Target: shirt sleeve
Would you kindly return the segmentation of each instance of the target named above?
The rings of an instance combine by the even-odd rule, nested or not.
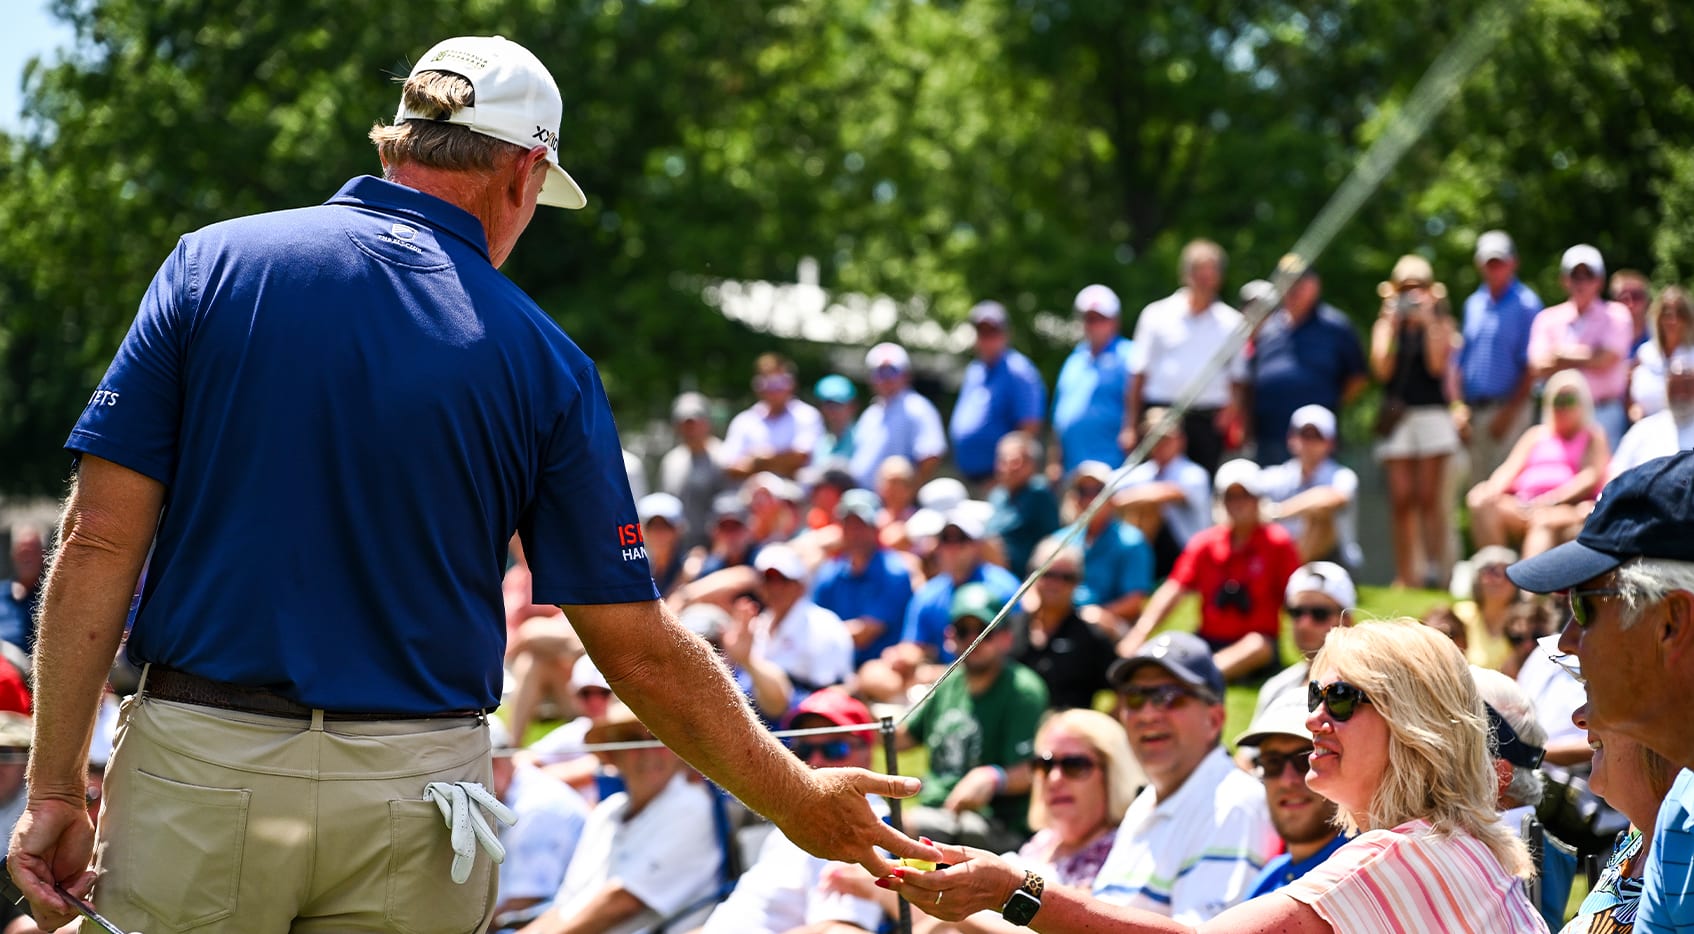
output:
[[[824,429],[821,413],[815,408],[807,404],[796,401],[791,403],[790,410],[795,420],[795,428],[792,446],[795,451],[811,454],[817,447],[822,437]]]
[[[633,603],[659,599],[651,575],[616,427],[599,376],[591,363],[574,374],[577,394],[557,416],[542,453],[542,465],[535,498],[521,520],[519,528],[532,571],[534,602],[555,605]]]
[[[1044,383],[1039,373],[1027,358],[1014,358],[1014,393],[1013,408],[1016,421],[1021,424],[1030,421],[1042,421],[1046,406],[1045,389]]]
[[[1367,832],[1338,850],[1322,863],[1279,891],[1311,908],[1337,931],[1365,931],[1392,930],[1397,927],[1383,910],[1376,892],[1403,886],[1408,867],[1393,856],[1398,835],[1390,831],[1380,830]]]
[[[1334,490],[1347,498],[1349,502],[1355,501],[1359,482],[1356,472],[1349,468],[1340,468],[1334,475],[1329,485]]]
[[[947,452],[946,432],[938,411],[933,404],[913,391],[909,398],[916,430],[913,446],[914,453],[919,461],[932,457],[941,457]]]
[[[1550,362],[1553,356],[1554,329],[1551,309],[1545,309],[1535,314],[1531,321],[1526,356],[1531,365],[1542,365]]]
[[[1199,560],[1199,550],[1198,546],[1204,541],[1197,535],[1182,550],[1174,563],[1173,567],[1168,579],[1176,582],[1187,589],[1193,589],[1197,576],[1197,567]]]
[[[756,417],[749,411],[743,411],[732,418],[719,449],[721,457],[720,464],[733,464],[750,454],[749,428],[749,420]]]
[[[109,460],[168,485],[173,480],[177,459],[181,412],[184,400],[182,370],[196,293],[188,242],[183,238],[158,269],[141,302],[137,315],[106,373],[89,400],[65,445],[67,449]]]

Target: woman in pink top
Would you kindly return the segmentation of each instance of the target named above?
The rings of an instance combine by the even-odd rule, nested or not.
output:
[[[1462,654],[1450,639],[1412,619],[1334,628],[1311,664],[1307,726],[1315,738],[1307,778],[1309,788],[1339,804],[1337,823],[1357,836],[1315,869],[1281,890],[1244,902],[1200,926],[1200,932],[1323,934],[1378,934],[1382,932],[1544,933],[1547,927],[1529,900],[1522,881],[1533,873],[1524,843],[1498,822],[1494,805],[1496,784],[1483,705]],[[1044,880],[983,851],[941,846],[951,867],[930,873],[906,869],[878,884],[892,888],[925,912],[948,921],[1005,905],[1006,913],[1039,933],[1110,932],[1169,934],[1196,930],[1159,915],[1105,903],[1074,891],[1044,887]],[[1031,915],[1028,892],[1040,898]]]
[[[1519,544],[1525,557],[1537,554],[1572,537],[1584,521],[1603,482],[1611,451],[1604,432],[1596,422],[1587,381],[1575,370],[1563,370],[1549,377],[1543,399],[1543,422],[1530,428],[1520,437],[1507,458],[1489,479],[1475,486],[1467,496],[1476,546]]]

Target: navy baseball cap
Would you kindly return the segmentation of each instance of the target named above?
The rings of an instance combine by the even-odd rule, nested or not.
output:
[[[1225,695],[1225,679],[1213,660],[1210,647],[1196,635],[1180,631],[1161,634],[1147,641],[1132,657],[1116,660],[1107,671],[1107,680],[1114,689],[1121,690],[1137,670],[1147,665],[1156,665],[1190,686],[1207,690],[1214,702],[1221,703]]]
[[[1508,566],[1507,576],[1514,584],[1531,593],[1551,593],[1566,590],[1613,570],[1634,557],[1652,557],[1694,562],[1694,537],[1687,533],[1694,520],[1694,452],[1685,452],[1652,460],[1622,473],[1606,485],[1576,540]]]

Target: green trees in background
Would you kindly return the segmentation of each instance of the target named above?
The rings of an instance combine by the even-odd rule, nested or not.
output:
[[[722,319],[699,299],[700,277],[791,279],[801,256],[820,259],[823,286],[910,298],[951,323],[978,297],[998,296],[1025,322],[1039,310],[1064,312],[1080,284],[1107,281],[1133,308],[1174,288],[1176,250],[1193,235],[1216,238],[1232,252],[1231,286],[1271,270],[1442,47],[1465,28],[1476,0],[1421,9],[1379,0],[1193,2],[1093,0],[420,0],[401,4],[316,0],[57,0],[56,11],[77,27],[76,47],[29,67],[26,127],[0,153],[0,491],[49,490],[66,470],[59,445],[124,332],[146,282],[179,233],[236,214],[321,202],[349,175],[377,170],[363,133],[391,113],[410,60],[444,35],[495,31],[528,44],[555,72],[567,102],[561,158],[591,196],[583,212],[542,211],[506,269],[597,359],[625,421],[660,415],[682,384],[742,396],[752,356],[775,342]],[[1577,240],[1597,243],[1613,266],[1638,265],[1665,281],[1690,275],[1694,186],[1694,66],[1683,52],[1694,33],[1694,8],[1677,0],[1527,0],[1508,38],[1321,263],[1331,301],[1363,317],[1374,313],[1371,287],[1401,251],[1426,251],[1457,292],[1475,284],[1467,257],[1477,231],[1502,225],[1517,235],[1531,283],[1554,295],[1557,253]],[[1021,339],[1052,372],[1064,348],[1040,344],[1025,330]]]

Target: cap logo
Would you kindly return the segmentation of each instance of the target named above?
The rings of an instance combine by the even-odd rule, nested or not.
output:
[[[532,138],[538,141],[545,143],[550,150],[557,151],[559,146],[560,137],[557,131],[549,129],[543,126],[537,125]]]
[[[486,69],[490,63],[486,57],[480,56],[460,49],[446,48],[441,50],[428,61],[436,62],[448,59],[454,59],[478,70]]]

